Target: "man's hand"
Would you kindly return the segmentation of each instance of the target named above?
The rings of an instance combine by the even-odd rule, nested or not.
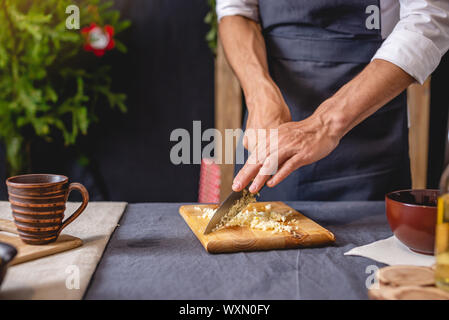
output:
[[[291,120],[290,114],[277,85],[274,82],[269,73],[265,42],[259,24],[241,16],[226,16],[219,22],[219,35],[227,58],[243,89],[249,110],[247,129],[270,129],[279,125],[278,142],[278,160],[279,170],[270,180],[270,170],[276,162],[275,154],[270,154],[269,158],[262,157],[253,163],[258,151],[250,156],[251,162],[247,163],[234,180],[233,190],[237,191],[242,189],[255,177],[251,190],[256,193],[267,180],[270,187],[275,186],[295,169],[323,158],[333,150],[346,133],[403,91],[414,81],[412,77],[396,65],[385,60],[375,59],[357,76],[320,105],[311,117],[299,122],[283,122]],[[246,138],[246,147],[253,149],[249,144]],[[258,144],[254,149],[261,148]]]
[[[290,122],[280,125],[278,129],[278,144],[277,153],[263,144],[257,144],[247,162],[235,178],[232,189],[237,192],[246,186],[254,179],[250,189],[252,193],[258,192],[265,183],[270,187],[275,186],[283,180],[293,171],[301,167],[322,159],[335,149],[342,137],[355,126],[371,115],[413,83],[414,79],[404,71],[392,63],[382,60],[375,59],[356,77],[340,89],[334,96],[323,102],[309,118],[299,122]],[[280,169],[275,172],[276,166]]]
[[[270,129],[279,127],[282,124],[291,121],[291,116],[290,111],[284,100],[280,91],[274,83],[264,88],[262,87],[259,91],[257,96],[254,99],[250,97],[246,97],[249,112],[246,126],[246,130]],[[243,144],[245,148],[252,152],[250,148],[252,146],[248,144],[248,137],[245,133],[243,140]]]
[[[323,158],[335,149],[339,142],[340,136],[334,134],[332,130],[326,122],[318,115],[314,115],[304,120],[297,122],[288,122],[283,124],[278,127],[277,148],[272,146],[273,141],[271,141],[267,138],[266,143],[257,144],[245,165],[234,179],[233,188],[234,191],[240,191],[254,179],[249,189],[253,193],[258,192],[266,182],[269,187],[274,187],[286,178],[292,172],[305,165],[310,164]],[[266,174],[271,172],[275,175]]]

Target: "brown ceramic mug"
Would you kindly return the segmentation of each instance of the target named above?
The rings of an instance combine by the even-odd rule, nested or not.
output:
[[[61,231],[78,217],[84,210],[88,204],[89,198],[88,192],[84,186],[78,183],[69,183],[69,179],[65,176],[61,175],[47,174],[30,174],[11,177],[6,180],[7,187],[14,220],[20,237],[22,241],[29,244],[38,245],[46,244],[56,241]],[[63,221],[66,204],[69,195],[72,190],[77,190],[82,194],[83,201],[80,207],[69,217]]]

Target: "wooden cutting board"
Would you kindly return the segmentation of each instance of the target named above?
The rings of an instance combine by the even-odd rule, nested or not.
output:
[[[17,233],[17,231],[14,222],[8,220],[0,219],[0,242],[4,242],[12,245],[17,249],[18,253],[14,259],[10,263],[10,265],[14,265],[33,260],[72,249],[80,246],[83,244],[82,240],[74,236],[62,234],[58,238],[56,242],[44,245],[31,245],[23,243]]]
[[[272,205],[270,210],[281,213],[291,211],[297,221],[298,230],[295,231],[295,235],[286,231],[279,233],[248,228],[249,227],[233,227],[221,229],[206,235],[203,234],[209,219],[203,218],[202,211],[197,208],[211,208],[215,209],[218,205],[189,205],[181,206],[179,210],[180,214],[207,251],[210,253],[219,253],[281,249],[328,245],[335,241],[334,235],[329,231],[282,202],[258,202],[254,205],[264,208],[268,204]]]

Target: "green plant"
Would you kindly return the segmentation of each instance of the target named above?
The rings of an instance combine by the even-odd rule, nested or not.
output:
[[[210,29],[206,35],[206,40],[208,44],[209,48],[210,48],[214,55],[216,55],[218,34],[218,24],[216,12],[216,0],[207,0],[210,9],[206,16],[205,17],[204,22],[208,24],[210,27]]]
[[[129,21],[121,20],[119,12],[112,9],[113,1],[87,0],[41,0],[37,1],[23,0],[0,0],[0,141],[5,145],[8,173],[15,174],[27,171],[30,145],[34,139],[44,139],[48,141],[55,141],[60,137],[65,145],[74,145],[80,133],[86,136],[90,124],[97,120],[96,109],[100,103],[126,111],[125,94],[113,92],[111,88],[110,68],[102,63],[101,58],[83,50],[85,40],[80,30],[70,30],[66,29],[66,7],[75,3],[80,9],[80,27],[86,26],[93,22],[101,26],[109,24],[119,33],[130,25]],[[115,48],[124,53],[127,47],[115,39]]]

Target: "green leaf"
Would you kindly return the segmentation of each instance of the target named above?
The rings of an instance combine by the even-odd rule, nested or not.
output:
[[[100,5],[98,6],[98,10],[101,11],[106,11],[106,10],[111,8],[112,6],[113,8],[114,2],[115,1],[105,1]]]
[[[23,165],[24,157],[22,151],[23,139],[21,136],[13,135],[5,139],[6,151],[6,157],[10,167],[10,174],[12,175],[20,173]]]
[[[214,16],[212,12],[208,12],[205,17],[204,20],[205,23],[209,24],[211,23]]]
[[[45,86],[45,99],[53,103],[58,101],[58,96],[54,88],[49,85]]]
[[[124,20],[120,22],[115,26],[115,32],[116,34],[121,32],[125,30],[131,26],[131,21],[129,20]]]
[[[115,40],[115,45],[118,51],[122,52],[120,53],[125,53],[127,52],[127,48],[121,41],[117,40]]]
[[[31,122],[37,135],[39,136],[43,136],[47,135],[50,131],[50,129],[47,122],[45,118],[33,118],[32,117]]]
[[[216,39],[217,33],[216,35],[216,31],[215,29],[211,29],[207,34],[206,36],[206,40],[209,41],[214,41]]]
[[[77,110],[76,115],[77,117],[78,125],[83,135],[87,134],[88,124],[89,124],[87,108],[86,107],[82,107],[78,109]]]
[[[90,162],[89,158],[85,155],[80,155],[77,159],[78,165],[79,163],[82,167],[86,167],[88,166]]]

